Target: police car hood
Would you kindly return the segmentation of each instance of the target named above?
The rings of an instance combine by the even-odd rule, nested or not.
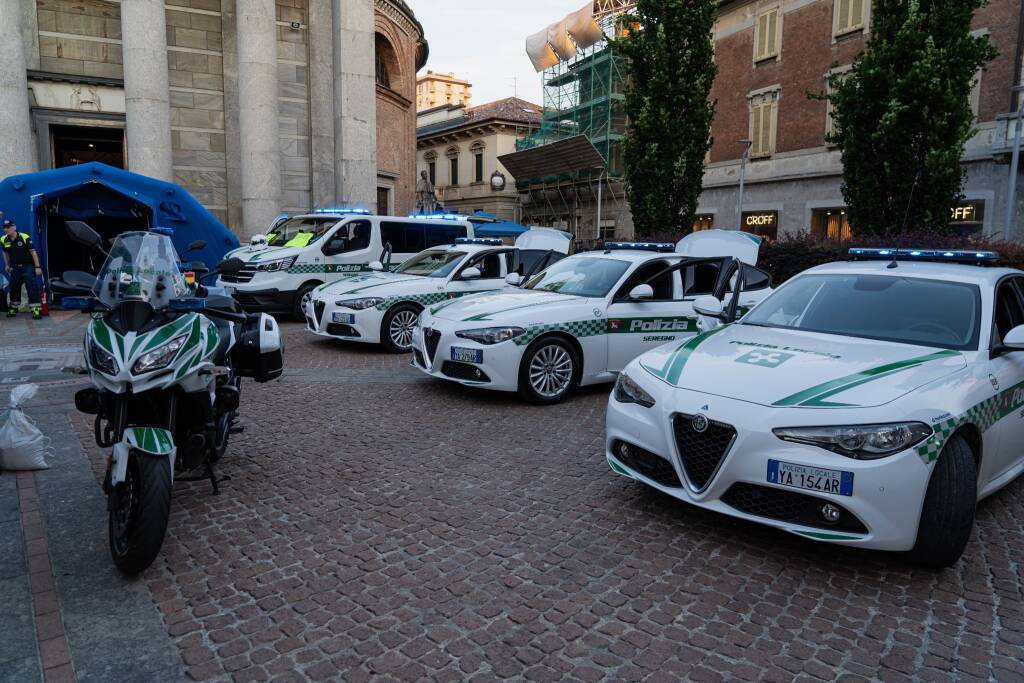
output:
[[[285,247],[270,247],[262,248],[244,247],[235,255],[246,263],[263,263],[296,256],[301,253],[301,249],[296,247]]]
[[[645,371],[667,384],[711,395],[723,396],[771,407],[848,408],[879,406],[890,402],[920,387],[964,368],[967,362],[960,352],[920,346],[738,324],[713,329],[684,342],[668,344],[641,356],[637,361]]]
[[[315,292],[318,296],[322,294],[333,296],[343,295],[374,296],[395,295],[437,289],[444,283],[443,279],[406,275],[389,272],[368,272],[356,274],[347,275],[334,282],[322,286]]]
[[[439,304],[430,309],[432,315],[439,319],[455,321],[478,322],[484,326],[491,321],[496,325],[529,325],[563,321],[568,322],[578,320],[583,316],[594,316],[586,298],[570,295],[530,290],[515,290],[492,294],[483,294]],[[601,309],[595,309],[599,315]]]

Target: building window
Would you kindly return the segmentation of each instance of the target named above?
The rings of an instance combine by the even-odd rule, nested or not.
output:
[[[605,240],[614,240],[616,231],[616,221],[613,219],[609,220],[602,220],[599,230],[600,239]]]
[[[429,181],[432,185],[436,186],[436,162],[432,160],[428,162],[428,173]]]
[[[474,154],[474,169],[475,182],[479,183],[483,182],[484,170],[484,157],[482,152],[478,152]]]
[[[458,161],[459,151],[458,147],[452,146],[446,151],[446,155],[449,160],[449,185],[459,185],[459,166]]]
[[[751,158],[769,157],[774,153],[776,140],[778,90],[755,94],[750,97],[750,139],[752,143],[750,151]]]
[[[780,33],[779,29],[780,7],[775,7],[758,15],[755,24],[754,49],[754,62],[770,58],[777,57],[779,53]]]
[[[834,113],[835,109],[831,99],[831,95],[833,91],[833,81],[842,81],[848,76],[852,67],[851,64],[831,70],[826,76],[826,143],[831,144],[828,139],[838,134],[839,130],[835,121]]]
[[[811,233],[813,237],[837,241],[847,241],[852,237],[847,213],[844,206],[832,208],[813,209],[811,219]]]
[[[834,0],[834,28],[833,35],[837,36],[863,29],[866,23],[866,12],[869,0]]]
[[[378,33],[375,36],[375,76],[377,85],[391,89],[398,89],[400,85],[400,64],[394,49],[386,37]]]
[[[714,214],[696,214],[692,226],[692,231],[695,232],[711,229],[714,223]]]
[[[778,231],[778,211],[757,211],[753,212],[743,212],[742,217],[743,231],[755,234],[764,238],[771,240],[776,240]]]
[[[377,187],[377,215],[390,215],[391,211],[390,204],[390,188],[386,187]]]

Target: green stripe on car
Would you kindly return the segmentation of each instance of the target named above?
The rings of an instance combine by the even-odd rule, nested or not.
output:
[[[672,385],[677,385],[682,372],[693,351],[710,336],[726,328],[722,326],[707,331],[691,338],[677,347],[660,369],[645,364],[641,365],[652,374]]]

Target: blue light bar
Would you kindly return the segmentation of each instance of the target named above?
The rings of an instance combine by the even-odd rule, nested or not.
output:
[[[160,226],[155,226],[150,228],[150,232],[171,237],[174,235],[174,231],[172,228]]]
[[[609,242],[604,244],[607,250],[634,250],[664,252],[673,252],[675,249],[675,245],[671,243],[639,242]]]
[[[370,210],[358,208],[316,208],[312,210],[313,214],[347,214],[370,215]]]
[[[999,260],[1000,255],[995,251],[917,249],[871,248],[851,248],[848,253],[853,259],[864,260],[896,260],[964,263],[991,263]]]
[[[475,245],[496,246],[500,246],[504,243],[500,239],[494,238],[465,238],[461,237],[455,239],[455,244],[468,244]]]
[[[422,220],[442,220],[451,221],[468,220],[466,216],[448,213],[446,214],[418,214],[410,215],[408,218]]]
[[[206,299],[198,298],[186,298],[184,299],[172,299],[169,303],[169,308],[174,311],[192,311],[205,309]]]

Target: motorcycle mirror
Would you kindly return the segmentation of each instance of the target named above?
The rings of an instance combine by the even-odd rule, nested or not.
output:
[[[208,269],[206,265],[203,261],[192,261],[190,265],[190,270],[197,272],[208,272]]]
[[[218,273],[231,275],[238,272],[244,268],[244,262],[236,257],[232,257],[221,262],[216,269]]]
[[[200,250],[206,247],[207,243],[203,240],[196,240],[191,243],[187,246],[186,251],[195,251]]]
[[[66,228],[71,239],[80,244],[97,249],[101,249],[102,239],[99,234],[88,225],[81,221],[66,221]]]

